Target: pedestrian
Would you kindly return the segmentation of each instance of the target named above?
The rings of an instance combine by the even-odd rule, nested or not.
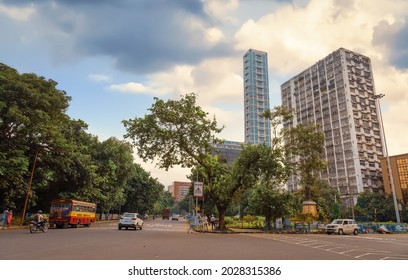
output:
[[[205,214],[203,217],[203,226],[207,231],[208,229],[208,218]]]
[[[2,228],[5,229],[6,229],[7,221],[9,212],[8,209],[5,209],[3,213],[3,219]]]
[[[211,224],[211,228],[214,230],[215,229],[215,225],[216,219],[214,215],[212,213],[210,220]]]
[[[11,209],[7,217],[7,222],[6,224],[7,228],[10,228],[12,219],[13,217],[13,213]]]

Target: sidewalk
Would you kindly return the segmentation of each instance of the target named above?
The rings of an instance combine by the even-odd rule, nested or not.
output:
[[[10,227],[5,229],[2,227],[0,227],[0,232],[10,230],[24,229],[28,229],[30,225],[29,224],[23,225],[15,224],[11,224],[11,226]],[[101,224],[108,223],[117,222],[117,220],[99,220],[97,221],[96,221],[92,224]]]

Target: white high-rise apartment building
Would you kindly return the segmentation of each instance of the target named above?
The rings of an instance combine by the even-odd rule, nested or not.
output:
[[[266,143],[269,146],[271,146],[271,133],[270,122],[262,116],[263,112],[270,109],[268,71],[268,60],[267,53],[251,49],[246,52],[243,58],[244,91],[244,103],[245,125],[245,143],[260,144]]]
[[[326,171],[321,173],[321,178],[326,179],[332,187],[337,188],[344,198],[351,194],[355,199],[357,194],[364,191],[383,192],[383,183],[381,174],[380,159],[383,155],[383,144],[380,118],[374,97],[375,89],[371,62],[368,57],[345,49],[340,48],[283,84],[281,86],[282,106],[293,109],[295,113],[294,120],[285,124],[285,127],[308,123],[317,123],[325,136],[325,149],[324,156],[328,163]],[[288,190],[295,190],[299,188],[295,175],[287,183]]]

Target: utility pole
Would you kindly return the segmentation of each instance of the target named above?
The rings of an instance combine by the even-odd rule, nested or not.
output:
[[[23,225],[25,218],[26,210],[28,202],[29,196],[30,196],[31,188],[32,183],[35,169],[37,160],[39,153],[39,152],[37,149],[35,156],[32,169],[30,178],[29,183],[27,187],[26,198],[23,211],[21,220],[21,224],[19,225]]]
[[[401,223],[400,218],[398,206],[395,189],[393,175],[392,173],[390,161],[388,151],[384,127],[382,117],[380,102],[380,99],[384,97],[386,95],[382,94],[378,94],[380,95],[374,95],[374,100],[378,100],[378,105],[380,116],[382,133],[383,135],[385,151],[386,155],[387,165],[388,172],[390,176],[390,182],[393,199],[395,211],[395,215],[396,217],[397,223]]]

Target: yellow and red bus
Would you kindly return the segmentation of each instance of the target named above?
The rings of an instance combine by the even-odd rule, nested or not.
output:
[[[51,206],[49,216],[49,222],[51,229],[55,224],[57,228],[67,228],[68,226],[75,227],[79,227],[80,225],[84,225],[88,227],[95,222],[96,204],[88,202],[81,201],[69,199],[56,199],[51,201]]]

